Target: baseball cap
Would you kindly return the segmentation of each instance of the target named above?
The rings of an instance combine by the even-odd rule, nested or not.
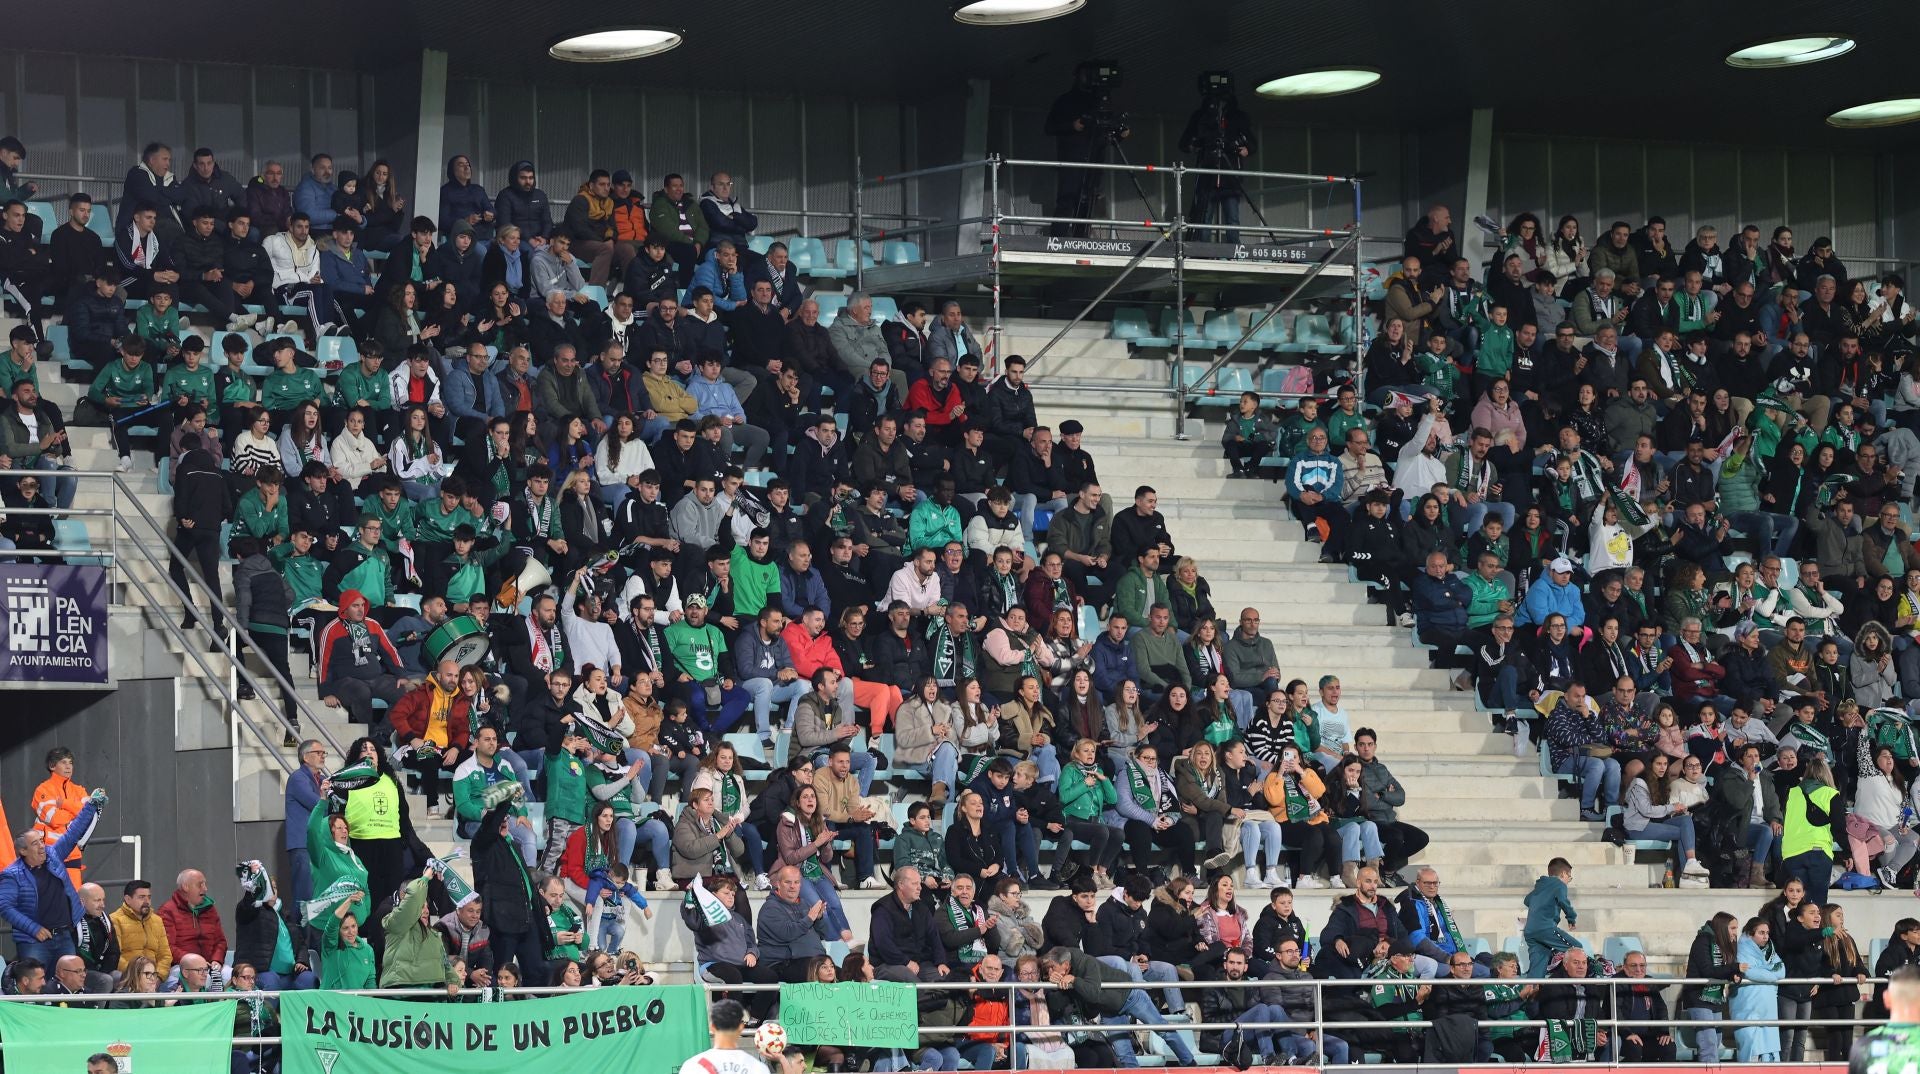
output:
[[[1554,559],[1549,565],[1550,572],[1555,573],[1571,573],[1573,570],[1573,565],[1567,557],[1563,556]]]

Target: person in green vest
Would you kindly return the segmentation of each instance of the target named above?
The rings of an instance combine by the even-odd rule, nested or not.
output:
[[[1166,579],[1159,571],[1161,557],[1158,548],[1150,546],[1141,550],[1136,559],[1136,564],[1125,571],[1116,582],[1112,614],[1123,615],[1129,624],[1144,625],[1147,621],[1148,609],[1155,604],[1171,605]]]
[[[1803,777],[1788,794],[1783,805],[1783,828],[1780,845],[1781,862],[1787,878],[1799,878],[1805,888],[1807,900],[1819,905],[1825,905],[1832,873],[1834,844],[1846,840],[1847,804],[1835,789],[1833,777],[1825,756],[1817,752],[1802,750]]]
[[[262,405],[275,416],[276,422],[283,422],[296,406],[304,402],[320,403],[325,397],[324,383],[316,369],[297,367],[295,345],[290,339],[276,338],[266,344],[271,350],[273,372],[266,377],[262,390]]]
[[[170,362],[181,354],[182,322],[174,294],[169,288],[153,288],[146,304],[136,312],[133,328],[135,334],[145,340],[156,360]]]
[[[951,477],[943,475],[935,481],[932,495],[921,499],[909,517],[909,551],[914,552],[924,548],[940,550],[953,541],[965,545],[964,532],[958,510],[954,505],[955,483]]]
[[[355,891],[322,918],[322,951],[320,987],[329,990],[371,989],[377,987],[374,955],[370,942],[360,936],[360,921],[355,912],[364,918],[366,893]]]
[[[770,602],[778,604],[781,592],[779,568],[770,551],[771,532],[762,526],[751,530],[746,548],[734,544],[729,557],[734,613],[743,619],[756,616]]]
[[[360,361],[342,368],[336,379],[336,401],[343,407],[362,410],[384,422],[392,413],[391,383],[383,367],[383,349],[377,341],[370,340],[360,345]],[[377,435],[383,430],[377,428],[370,431]]]
[[[368,514],[360,520],[357,539],[336,552],[323,576],[322,595],[327,599],[337,602],[345,591],[357,590],[371,606],[376,608],[385,606],[394,591],[391,578],[391,564],[387,553],[381,546],[381,520]]]
[[[217,424],[219,419],[218,400],[213,370],[206,364],[206,348],[204,338],[191,334],[181,345],[179,361],[168,369],[163,379],[160,394],[174,402],[173,421],[176,426],[196,404],[205,406],[209,421]]]
[[[154,402],[155,386],[152,368],[145,363],[146,343],[139,336],[129,335],[120,342],[118,360],[107,363],[96,376],[88,393],[88,399],[108,413],[113,445],[119,458],[118,470],[125,473],[132,468],[129,427],[136,416]]]
[[[280,469],[268,468],[260,471],[255,477],[256,487],[242,496],[236,508],[232,529],[232,537],[254,537],[269,545],[276,545],[285,541],[289,533],[286,501],[282,494],[284,475]]]

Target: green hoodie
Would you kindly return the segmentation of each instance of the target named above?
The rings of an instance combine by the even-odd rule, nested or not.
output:
[[[1125,616],[1130,627],[1145,627],[1149,609],[1155,603],[1171,605],[1165,576],[1156,574],[1149,578],[1137,563],[1125,572],[1116,582],[1112,613]]]
[[[312,600],[320,599],[322,595],[322,581],[326,565],[311,555],[300,555],[290,541],[273,547],[266,553],[293,592],[293,603],[295,607]]]
[[[218,423],[217,397],[213,372],[204,362],[198,369],[191,369],[183,362],[169,368],[162,381],[161,395],[169,399],[185,398],[191,403],[197,403],[207,406],[209,423]]]
[[[550,755],[546,764],[545,816],[581,825],[585,823],[588,793],[585,763],[571,753],[564,751]]]

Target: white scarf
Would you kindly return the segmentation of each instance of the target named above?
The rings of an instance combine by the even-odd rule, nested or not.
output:
[[[156,188],[164,188],[175,184],[179,181],[170,172],[163,175],[155,174],[144,161],[137,166],[137,170],[145,173],[153,183]],[[172,216],[176,223],[180,222],[178,208],[168,204],[167,212]]]

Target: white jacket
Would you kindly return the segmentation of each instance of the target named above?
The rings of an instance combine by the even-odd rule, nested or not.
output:
[[[273,273],[273,286],[277,288],[308,283],[321,276],[319,245],[310,237],[306,245],[296,245],[288,232],[282,232],[267,237],[263,242],[263,248],[269,259]]]
[[[369,438],[344,431],[332,441],[330,449],[334,465],[341,473],[342,478],[350,485],[357,485],[374,470],[374,462],[381,458],[378,448]]]
[[[595,452],[595,476],[598,483],[604,486],[624,485],[629,477],[636,477],[647,470],[655,468],[652,457],[644,441],[637,438],[630,440],[622,446],[619,466],[615,467],[609,463],[608,445],[612,439],[611,435],[603,437]]]

